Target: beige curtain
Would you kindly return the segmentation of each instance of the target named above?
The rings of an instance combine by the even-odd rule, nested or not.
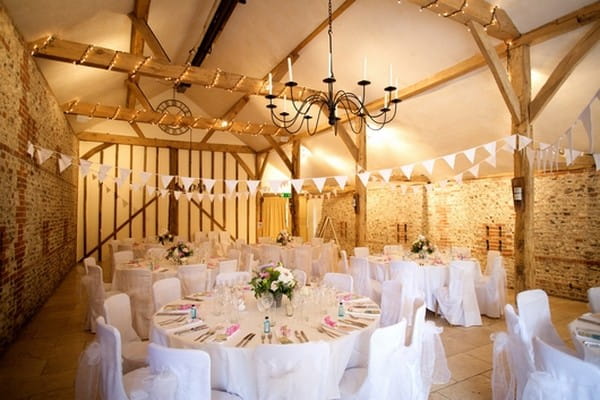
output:
[[[285,198],[272,196],[274,197],[266,197],[263,199],[262,210],[262,215],[263,219],[262,224],[262,235],[266,237],[276,238],[276,237],[281,230],[286,229],[289,233],[288,220],[288,200]]]
[[[314,237],[319,224],[321,219],[323,200],[322,198],[314,198],[309,200],[308,199],[307,210],[307,220],[308,238],[309,240]]]

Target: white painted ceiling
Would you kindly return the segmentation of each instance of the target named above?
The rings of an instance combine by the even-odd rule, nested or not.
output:
[[[478,53],[478,48],[465,26],[427,11],[419,13],[419,7],[407,1],[399,3],[395,0],[357,0],[334,23],[334,70],[337,81],[336,88],[358,91],[357,81],[361,79],[364,57],[368,58],[368,77],[372,82],[367,98],[371,101],[381,97],[383,87],[387,85],[390,63],[401,89]],[[370,134],[368,140],[368,170],[390,168],[438,157],[510,136],[510,116],[489,69],[482,68],[433,90],[407,100],[399,105],[397,119],[381,131]],[[202,66],[261,78],[271,70],[327,16],[327,2],[323,0],[248,0],[246,4],[238,5]],[[131,26],[127,13],[133,10],[133,0],[1,0],[27,42],[51,34],[66,39],[128,52]],[[596,44],[570,76],[533,124],[535,140],[551,144],[572,125],[600,87],[600,45]],[[175,64],[185,64],[191,50],[197,47],[207,26],[216,0],[152,0],[148,23]],[[41,59],[35,59],[60,103],[77,98],[86,102],[125,105],[124,74]],[[302,177],[354,174],[354,164],[342,141],[330,132],[306,140],[302,143],[311,153],[302,161]],[[593,2],[589,0],[498,0],[497,4],[507,12],[520,32],[524,33]],[[533,97],[563,56],[591,26],[587,26],[532,47]],[[303,86],[324,90],[323,79],[327,71],[327,36],[324,30],[304,48],[294,66],[294,78]],[[190,106],[194,115],[221,117],[241,95],[221,90],[193,86],[184,93],[175,96]],[[136,135],[125,122],[90,120],[68,116],[75,132],[86,130],[127,135]],[[154,106],[173,96],[172,86],[163,80],[142,77],[140,85]],[[269,122],[264,98],[254,96],[235,119],[242,121]],[[241,137],[218,131],[209,142],[246,144],[260,151],[270,146],[262,137]],[[440,160],[435,165],[433,180],[450,176],[469,167],[469,162],[459,155],[454,172]],[[274,179],[289,176],[277,155],[272,153],[265,177]],[[482,166],[482,175],[511,171],[512,155],[500,153],[497,168]],[[587,137],[576,123],[573,146],[581,150],[589,150]],[[146,137],[173,139],[155,127],[141,125]],[[592,104],[593,123],[600,128],[600,101]],[[193,140],[201,140],[205,131],[193,130]],[[600,152],[600,140],[596,140],[594,152]],[[481,149],[477,154],[477,161],[486,157]],[[190,140],[188,133],[175,139]],[[420,166],[414,173],[425,173]],[[343,2],[335,0],[334,9]]]

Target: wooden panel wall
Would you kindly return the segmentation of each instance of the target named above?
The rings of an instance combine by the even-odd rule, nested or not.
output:
[[[140,181],[137,172],[142,171],[169,175],[169,149],[119,144],[108,147],[90,157],[89,161],[114,166],[104,183],[99,182],[94,171],[86,177],[79,177],[78,236],[78,260],[91,255],[100,260],[108,256],[108,244],[110,240],[132,237],[138,240],[155,236],[168,228],[169,196],[149,195],[144,186],[135,191],[130,185]],[[212,191],[215,196],[212,202],[206,195],[200,203],[188,200],[183,194],[177,203],[178,230],[177,235],[190,241],[195,231],[227,230],[233,238],[242,238],[249,242],[256,242],[256,199],[248,196],[244,197],[230,196],[223,199],[218,195],[227,193],[223,179],[252,180],[231,153],[189,150],[177,150],[178,165],[177,172],[179,176],[218,179]],[[114,179],[118,174],[118,168],[126,168],[134,170],[124,185],[119,189]],[[255,166],[254,154],[239,154],[240,159],[249,166]],[[159,176],[153,175],[146,185],[162,188]],[[80,145],[80,154],[84,154],[91,146],[83,141]],[[245,183],[238,183],[237,192],[248,191]]]

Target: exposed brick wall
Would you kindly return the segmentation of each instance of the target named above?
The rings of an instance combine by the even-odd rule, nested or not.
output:
[[[372,252],[380,252],[384,244],[397,242],[397,224],[407,224],[408,248],[419,233],[423,233],[438,247],[448,249],[452,246],[470,247],[474,256],[485,266],[487,249],[498,249],[501,243],[507,271],[509,286],[513,286],[514,272],[513,246],[515,214],[512,199],[510,177],[498,177],[466,181],[463,185],[451,184],[433,191],[414,193],[410,190],[404,194],[400,191],[387,188],[370,188],[368,192],[367,209],[368,244]],[[574,171],[543,174],[535,177],[535,254],[537,286],[554,295],[574,299],[585,300],[588,287],[600,286],[600,173],[592,171]],[[330,215],[336,225],[345,220],[354,225],[354,214],[348,212],[352,195],[324,200],[323,215]],[[342,248],[350,250],[355,246],[351,236],[348,240],[341,242]]]
[[[46,300],[66,273],[75,263],[77,180],[77,170],[73,166],[60,174],[54,157],[40,167],[26,152],[28,140],[45,148],[77,156],[76,139],[48,86],[3,7],[0,5],[0,102],[0,182],[2,189],[0,200],[0,352],[13,339],[23,325]]]
[[[328,216],[330,217],[339,240],[340,249],[346,250],[350,256],[354,247],[356,230],[355,227],[356,215],[353,206],[353,197],[352,192],[325,199],[323,202],[322,219]],[[326,240],[334,239],[331,231],[327,229],[324,236]]]

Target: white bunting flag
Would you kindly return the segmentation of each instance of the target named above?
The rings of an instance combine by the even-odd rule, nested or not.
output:
[[[539,142],[539,147],[541,150],[545,150],[551,146],[550,144],[542,142]]]
[[[98,181],[102,183],[106,178],[108,173],[112,168],[112,166],[108,165],[101,164],[99,168],[98,175]]]
[[[167,189],[163,189],[161,188],[159,189],[160,195],[160,197],[163,198],[167,196],[169,192]]]
[[[137,191],[141,188],[141,184],[136,182],[133,182],[131,186],[132,190]]]
[[[268,181],[270,189],[272,193],[280,193],[282,184],[283,184],[283,180],[270,180]]]
[[[247,179],[246,184],[251,195],[255,195],[257,190],[258,184],[261,182],[258,180],[248,180]]]
[[[478,177],[479,173],[479,164],[475,164],[475,165],[467,170],[469,172],[475,177]]]
[[[35,148],[33,144],[29,141],[28,140],[27,150],[27,154],[31,157],[33,157],[35,153]]]
[[[457,175],[452,178],[457,182],[457,184],[461,185],[463,182],[463,173],[461,173]]]
[[[298,194],[302,192],[302,188],[304,183],[304,179],[291,179],[290,182],[292,186],[296,192]]]
[[[226,188],[227,193],[231,193],[234,192],[238,182],[238,180],[232,179],[234,180],[228,179],[226,180],[225,181]]]
[[[209,193],[211,192],[216,181],[215,179],[203,178],[202,177],[202,182],[204,185],[207,192]]]
[[[341,189],[343,190],[344,189],[347,182],[348,177],[344,175],[339,175],[341,176],[335,176],[334,178],[338,184],[340,188]]]
[[[359,177],[359,178],[364,187],[368,187],[367,186],[370,176],[371,173],[368,171],[363,172],[356,175]]]
[[[596,168],[596,171],[599,171],[600,169],[600,153],[594,153],[593,156]]]
[[[153,174],[149,172],[143,171],[144,172],[139,172],[138,176],[139,176],[141,186],[142,185],[146,185],[149,180],[149,179]]]
[[[496,142],[491,142],[484,145],[483,146],[486,151],[491,155],[495,154],[496,152]]]
[[[173,194],[176,200],[179,200],[182,193],[183,192],[179,191],[175,190],[177,191],[173,191]]]
[[[190,187],[194,182],[196,178],[192,177],[179,177],[180,181],[182,184],[185,191],[186,192],[188,192]]]
[[[146,186],[146,190],[148,195],[151,196],[155,193],[156,189],[155,187],[151,186]]]
[[[210,202],[212,203],[214,201],[215,195],[213,194],[209,194],[208,197]]]
[[[531,146],[526,148],[526,152],[529,165],[529,168],[532,169],[534,164],[536,152],[535,150],[531,148]]]
[[[313,182],[317,188],[319,192],[322,192],[325,182],[327,178],[325,177],[319,177],[317,178],[312,178]]]
[[[512,135],[504,139],[505,143],[506,146],[507,144],[510,148],[509,152],[510,151],[514,151],[516,148],[516,139],[517,135]]]
[[[588,137],[590,153],[592,153],[594,149],[594,139],[592,130],[591,109],[590,105],[588,105],[581,114],[579,118],[581,121]]]
[[[203,193],[199,193],[198,196],[198,201],[201,202],[206,198],[205,194]]]
[[[58,160],[59,170],[61,173],[72,164],[72,157],[61,153]]]
[[[53,152],[52,150],[42,148],[38,148],[37,151],[37,158],[38,164],[42,164],[46,161],[52,156]]]
[[[410,165],[405,165],[400,167],[401,170],[406,177],[410,180],[411,178],[412,172],[414,168],[414,164],[408,164]]]
[[[576,150],[572,150],[572,158],[573,156],[572,161],[574,162],[582,153],[583,155],[583,152]]]
[[[456,156],[456,153],[452,153],[454,154],[450,154],[443,157],[444,160],[448,165],[451,169],[454,169]]]
[[[191,202],[192,201],[193,195],[195,193],[190,192],[186,192],[185,195],[186,199],[187,197],[188,202]]]
[[[470,162],[472,164],[474,163],[475,157],[476,148],[469,148],[471,149],[464,150],[463,153],[467,158]]]
[[[169,175],[160,175],[161,180],[163,187],[164,188],[166,189],[167,188],[174,177],[175,176]]]
[[[566,161],[566,165],[569,166],[573,161],[574,160],[573,155],[572,132],[572,128],[569,128],[565,134],[565,135],[567,139],[567,147],[564,152],[565,157]]]
[[[518,135],[519,137],[518,151],[519,150],[521,150],[528,146],[531,142],[532,144],[532,139],[522,135]]]
[[[428,174],[428,175],[432,175],[435,161],[435,159],[431,159],[422,162],[423,167],[425,168]]]
[[[382,169],[378,171],[379,175],[381,176],[384,181],[384,182],[388,183],[392,174],[392,169],[390,168],[386,169]]]
[[[126,168],[120,168],[122,167],[118,168],[119,174],[117,178],[115,181],[118,187],[120,188],[123,183],[128,179],[131,173],[131,170]]]
[[[496,168],[496,155],[497,154],[493,153],[485,159],[483,160],[486,162],[494,168]]]

